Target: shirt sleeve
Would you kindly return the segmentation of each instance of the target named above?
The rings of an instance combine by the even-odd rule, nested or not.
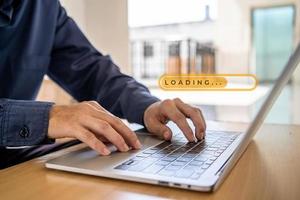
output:
[[[45,102],[29,101],[18,100],[4,99],[0,99],[0,147],[16,147],[37,145],[44,144],[49,144],[54,142],[54,140],[48,139],[47,135],[48,131],[49,113],[52,103]]]
[[[86,38],[72,19],[68,17],[64,8],[59,5],[59,10],[57,20],[56,34],[48,74],[51,78],[69,93],[78,101],[94,100],[98,102],[105,108],[113,114],[122,118],[126,118],[129,122],[133,122],[143,124],[143,116],[146,108],[153,103],[159,101],[159,99],[151,95],[148,89],[143,85],[139,83],[131,77],[121,73],[119,67],[113,62],[109,56],[105,56],[95,49]]]

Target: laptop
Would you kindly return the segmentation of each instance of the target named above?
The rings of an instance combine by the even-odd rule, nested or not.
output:
[[[235,132],[228,130],[207,130],[205,140],[197,143],[188,143],[183,135],[173,122],[168,124],[174,134],[172,141],[163,141],[151,135],[142,129],[136,132],[143,146],[141,150],[132,150],[126,153],[114,152],[108,156],[101,156],[86,146],[74,151],[45,162],[47,168],[103,177],[146,183],[206,192],[213,191],[218,188],[245,150],[255,134],[261,126],[266,116],[282,90],[289,80],[300,61],[300,44],[289,60],[268,96],[253,121],[245,132]]]

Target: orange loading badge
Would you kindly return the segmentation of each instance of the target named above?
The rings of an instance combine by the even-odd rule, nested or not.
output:
[[[254,75],[250,74],[211,74],[189,75],[191,74],[183,75],[164,75],[160,77],[159,82],[160,87],[164,90],[168,90],[172,91],[177,90],[196,90],[217,91],[249,91],[253,90],[257,87],[258,81]]]

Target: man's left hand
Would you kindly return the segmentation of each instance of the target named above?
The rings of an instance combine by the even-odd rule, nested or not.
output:
[[[204,118],[200,109],[187,104],[183,102],[178,98],[177,98],[173,100],[166,100],[154,103],[147,108],[144,114],[144,123],[149,132],[157,135],[162,137],[166,140],[170,140],[172,137],[172,132],[166,124],[169,120],[173,121],[181,130],[187,139],[191,142],[195,142],[195,135],[197,140],[201,140],[205,137],[206,124]],[[195,127],[194,131],[192,130],[187,121],[187,117],[191,119]]]

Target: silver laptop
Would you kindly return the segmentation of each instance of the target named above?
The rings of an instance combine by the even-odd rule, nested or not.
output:
[[[255,118],[246,131],[239,133],[228,130],[220,131],[208,130],[204,141],[196,143],[188,143],[178,128],[172,123],[168,124],[175,135],[171,142],[167,141],[163,141],[142,130],[136,132],[143,145],[142,150],[133,150],[125,153],[115,152],[108,156],[100,156],[94,151],[87,147],[84,147],[80,149],[45,162],[47,168],[98,176],[160,185],[179,188],[201,191],[212,191],[216,190],[245,150],[251,140],[260,127],[275,101],[290,78],[300,61],[300,44],[291,57]]]

